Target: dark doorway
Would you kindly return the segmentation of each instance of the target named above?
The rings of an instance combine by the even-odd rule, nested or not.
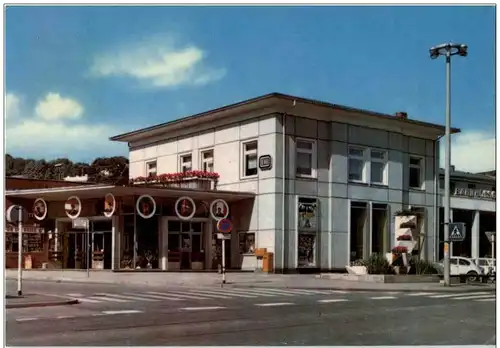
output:
[[[360,259],[362,259],[369,253],[365,250],[366,246],[365,239],[364,237],[366,228],[367,206],[367,202],[351,202],[350,213],[350,262]]]

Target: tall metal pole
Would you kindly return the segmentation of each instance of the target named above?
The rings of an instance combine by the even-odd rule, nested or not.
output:
[[[449,240],[450,206],[450,180],[451,158],[451,131],[450,127],[451,123],[451,51],[449,48],[446,53],[446,108],[445,131],[445,186],[444,209],[444,286],[450,286],[450,244]]]
[[[221,286],[226,283],[226,279],[225,258],[225,239],[226,238],[222,239],[222,282]]]
[[[23,208],[20,206],[17,207],[19,213],[18,214],[19,219],[18,224],[18,269],[17,290],[18,296],[22,296],[22,268],[23,246],[23,232],[22,230],[23,226],[22,222],[23,214]]]

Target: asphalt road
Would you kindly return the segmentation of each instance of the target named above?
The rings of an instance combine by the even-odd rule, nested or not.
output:
[[[205,288],[185,289],[113,286],[109,285],[32,282],[24,284],[26,290],[44,288],[57,296],[80,295],[80,299],[93,299],[98,302],[85,302],[71,306],[19,309],[7,310],[7,344],[36,346],[51,345],[319,345],[470,345],[495,345],[495,303],[493,293],[432,294],[428,293],[334,292],[326,290],[270,289],[229,289]]]

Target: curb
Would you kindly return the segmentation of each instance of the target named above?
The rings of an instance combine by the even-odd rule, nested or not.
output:
[[[446,288],[428,289],[420,288],[422,289],[391,289],[369,288],[353,288],[337,287],[327,286],[323,287],[287,286],[269,286],[267,287],[250,285],[248,286],[234,285],[230,287],[243,288],[257,288],[287,289],[318,290],[332,290],[339,291],[362,292],[402,292],[406,293],[417,292],[435,292],[440,293],[469,292],[475,292],[479,291],[486,292],[496,292],[496,288],[491,288],[483,289],[479,286],[476,288],[460,288],[450,289]]]
[[[28,308],[41,307],[57,306],[78,304],[80,302],[77,300],[68,300],[64,301],[58,301],[36,302],[20,303],[12,304],[6,304],[5,308],[8,309]]]

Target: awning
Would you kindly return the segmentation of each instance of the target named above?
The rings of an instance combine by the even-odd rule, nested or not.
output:
[[[232,202],[255,197],[255,193],[249,192],[210,190],[189,189],[183,188],[166,188],[146,186],[126,186],[104,185],[84,185],[78,186],[36,189],[18,190],[6,191],[6,196],[30,199],[42,198],[47,201],[64,201],[73,196],[77,196],[82,199],[103,198],[107,193],[111,193],[117,197],[126,196],[138,196],[146,194],[155,197],[175,197],[188,196],[197,200],[221,198],[228,202]]]

